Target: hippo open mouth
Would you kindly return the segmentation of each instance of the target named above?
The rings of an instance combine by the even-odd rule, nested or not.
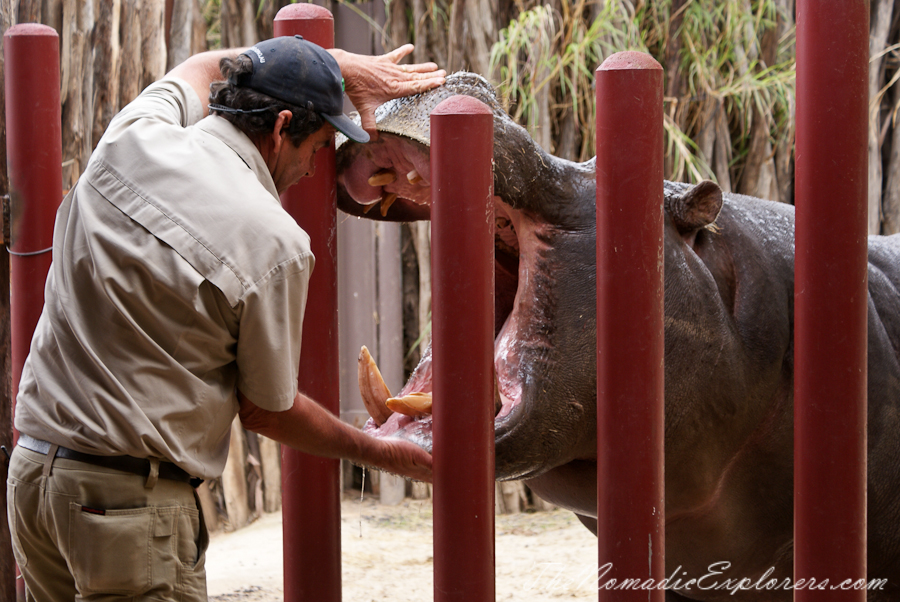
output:
[[[495,111],[495,295],[494,363],[496,379],[494,406],[498,478],[518,478],[536,468],[522,458],[509,464],[500,457],[504,441],[516,437],[527,417],[533,420],[535,397],[528,388],[545,379],[537,377],[553,363],[554,336],[552,318],[559,303],[553,273],[560,260],[554,243],[560,230],[559,219],[544,210],[545,196],[532,179],[539,176],[522,163],[536,163],[548,169],[558,159],[543,152],[523,130],[512,122],[496,101],[491,87],[482,77],[471,74],[454,74],[443,87],[429,93],[387,103],[375,114],[380,133],[378,141],[363,145],[343,140],[338,141],[338,205],[346,213],[374,219],[411,221],[430,218],[430,112],[441,100],[460,93],[477,97]],[[371,417],[364,430],[381,437],[399,436],[430,450],[432,445],[432,387],[431,350],[430,345],[406,385],[393,396],[387,389],[372,358],[364,348],[360,355],[359,376],[361,394]],[[516,169],[504,170],[505,165],[516,165]],[[593,213],[589,220],[593,236]]]

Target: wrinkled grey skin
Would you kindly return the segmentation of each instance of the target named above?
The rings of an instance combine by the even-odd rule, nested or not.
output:
[[[793,207],[728,193],[713,228],[694,226],[671,211],[690,187],[666,182],[665,267],[665,397],[666,575],[680,567],[690,576],[702,577],[714,562],[729,561],[732,567],[719,579],[762,576],[769,568],[780,582],[792,573],[793,317]],[[339,205],[345,212],[360,215],[364,178],[403,155],[427,173],[428,113],[439,101],[456,93],[471,94],[491,105],[495,114],[495,192],[509,212],[539,224],[530,247],[520,239],[519,281],[514,260],[498,249],[497,278],[498,347],[508,350],[494,359],[501,382],[520,384],[521,397],[510,413],[495,420],[497,479],[524,479],[541,497],[573,511],[596,533],[595,178],[593,161],[577,164],[548,155],[503,112],[480,77],[465,74],[453,76],[443,88],[383,106],[378,116],[381,139],[373,145],[342,144],[338,149]],[[883,593],[869,592],[869,600],[900,599],[900,414],[900,236],[869,238],[868,577],[890,580]],[[790,592],[745,591],[739,592],[679,590],[685,598],[704,600],[791,600]],[[376,434],[404,436],[430,449],[430,421],[425,419],[368,429]],[[428,208],[400,199],[388,211],[387,220],[428,219]],[[405,392],[430,388],[429,357],[406,386]],[[513,332],[499,330],[512,309],[519,323]],[[503,286],[520,287],[513,303]],[[691,202],[681,202],[681,211],[698,210]],[[376,208],[366,216],[383,219]],[[669,591],[669,600],[684,599]]]

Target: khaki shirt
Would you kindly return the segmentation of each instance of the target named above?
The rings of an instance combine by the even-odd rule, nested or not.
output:
[[[20,432],[86,453],[160,458],[174,462],[192,475],[211,479],[221,474],[226,460],[231,423],[238,409],[235,387],[264,410],[283,411],[291,407],[297,387],[302,321],[313,262],[308,236],[282,208],[273,181],[257,149],[245,135],[225,120],[213,115],[204,119],[197,93],[183,80],[169,77],[149,87],[111,122],[80,180],[61,205],[55,223],[52,264],[46,285],[44,306],[23,371],[14,423]]]

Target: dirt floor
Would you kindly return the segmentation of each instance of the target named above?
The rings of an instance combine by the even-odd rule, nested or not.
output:
[[[347,497],[342,504],[343,599],[348,602],[427,602],[433,599],[432,502],[408,499],[400,506],[385,506],[368,499],[361,501]],[[596,570],[597,545],[595,537],[569,512],[557,510],[549,512],[496,516],[496,597],[497,601],[535,602],[578,599],[596,599],[597,591],[593,576]],[[236,532],[214,534],[207,555],[208,588],[211,602],[279,602],[283,601],[281,514],[267,514],[249,526]]]

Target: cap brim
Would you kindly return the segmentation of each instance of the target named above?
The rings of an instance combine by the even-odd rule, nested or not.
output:
[[[368,143],[370,139],[370,135],[345,114],[335,115],[320,114],[321,117],[350,139],[359,143]]]

